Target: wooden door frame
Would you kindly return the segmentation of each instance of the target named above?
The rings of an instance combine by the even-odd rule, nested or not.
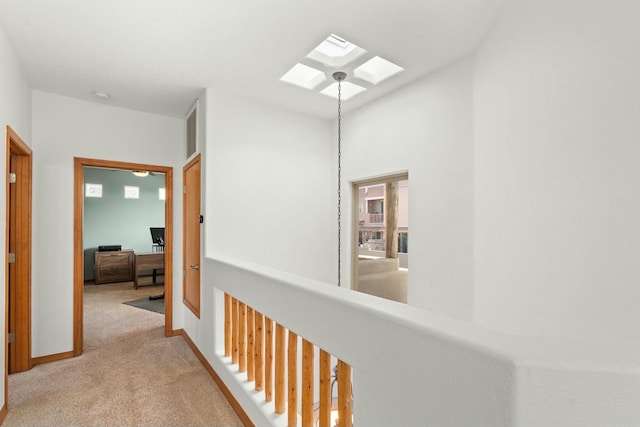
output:
[[[6,213],[5,248],[5,355],[5,404],[8,399],[8,365],[9,289],[9,275],[8,256],[11,231],[15,233],[16,240],[22,242],[16,249],[15,275],[21,285],[16,290],[14,309],[19,320],[16,324],[16,336],[15,359],[16,369],[22,371],[30,369],[33,365],[31,354],[31,273],[32,223],[32,151],[10,126],[6,126]],[[14,229],[10,231],[10,185],[8,177],[10,172],[11,156],[15,156],[16,190],[19,196],[15,207],[17,211],[15,219]]]
[[[80,356],[83,351],[83,317],[84,285],[84,258],[83,235],[84,195],[84,167],[96,167],[127,170],[142,170],[165,174],[165,271],[164,275],[165,287],[165,336],[169,337],[174,335],[172,320],[173,238],[173,168],[164,166],[74,157],[74,164],[74,311],[73,356]]]

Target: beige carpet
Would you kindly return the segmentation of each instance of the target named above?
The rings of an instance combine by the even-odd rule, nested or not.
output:
[[[85,343],[84,354],[79,357],[36,366],[30,371],[9,375],[9,411],[1,427],[24,426],[242,426],[241,422],[211,377],[192,352],[182,337],[164,338],[164,315],[122,304],[122,302],[148,295],[155,295],[162,292],[162,286],[151,286],[134,290],[131,282],[117,284],[85,285],[84,337]]]

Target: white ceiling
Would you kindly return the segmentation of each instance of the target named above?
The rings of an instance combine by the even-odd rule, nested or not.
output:
[[[0,0],[0,24],[22,62],[32,88],[78,98],[175,117],[183,117],[202,89],[207,87],[227,91],[305,113],[327,118],[335,116],[335,100],[279,81],[280,77],[329,35],[334,33],[366,49],[371,56],[379,55],[405,68],[403,72],[346,102],[342,110],[349,111],[473,51],[496,18],[506,0],[370,0],[366,1],[258,0]],[[97,90],[111,94],[109,101],[99,101],[91,95]],[[327,85],[333,81],[328,75]]]

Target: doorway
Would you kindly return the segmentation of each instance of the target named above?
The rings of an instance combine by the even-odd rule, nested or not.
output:
[[[173,251],[172,214],[173,179],[172,175],[173,169],[170,167],[113,161],[79,158],[75,158],[74,165],[74,343],[73,356],[78,356],[82,354],[84,342],[83,314],[84,286],[84,238],[83,234],[84,214],[84,175],[85,167],[91,167],[135,171],[147,171],[151,173],[165,174],[165,210],[164,215],[165,221],[164,244],[164,286],[166,298],[164,298],[165,324],[165,336],[173,336],[172,317],[172,255]]]
[[[408,211],[409,189],[408,173],[404,173],[353,183],[353,190],[352,289],[399,302],[407,303],[408,293],[408,246],[409,226]]]
[[[7,257],[5,282],[6,286],[6,320],[8,336],[5,347],[7,364],[7,374],[25,371],[31,369],[33,365],[31,354],[31,239],[32,217],[32,151],[10,126],[6,126],[6,155],[8,177],[6,191],[7,200],[6,227],[6,249]],[[7,392],[7,384],[5,375],[5,397]]]

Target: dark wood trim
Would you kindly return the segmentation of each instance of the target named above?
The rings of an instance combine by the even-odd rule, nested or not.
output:
[[[75,157],[74,162],[74,332],[73,355],[78,356],[82,354],[83,348],[83,330],[84,266],[83,235],[83,195],[84,167],[98,167],[128,170],[146,170],[153,172],[165,174],[165,275],[165,337],[173,336],[172,307],[173,251],[173,167],[115,161],[81,158]]]
[[[173,194],[173,168],[170,167],[165,169],[165,235],[165,268],[164,270],[165,296],[165,336],[169,337],[173,336],[173,314],[172,303],[173,289],[172,285],[173,281]]]
[[[84,165],[81,159],[75,158],[74,161],[74,270],[74,290],[73,313],[74,317],[73,330],[73,356],[81,356],[83,349],[83,311],[84,305],[83,301],[84,297],[84,262],[83,239],[83,182],[84,178],[83,167]]]
[[[73,351],[66,352],[49,355],[32,358],[32,362],[34,366],[37,365],[49,363],[58,361],[71,358],[75,356]]]
[[[181,335],[196,356],[214,380],[231,405],[245,427],[255,427],[255,425],[238,402],[222,380],[189,336],[182,328],[178,330],[174,331],[175,335]]]

